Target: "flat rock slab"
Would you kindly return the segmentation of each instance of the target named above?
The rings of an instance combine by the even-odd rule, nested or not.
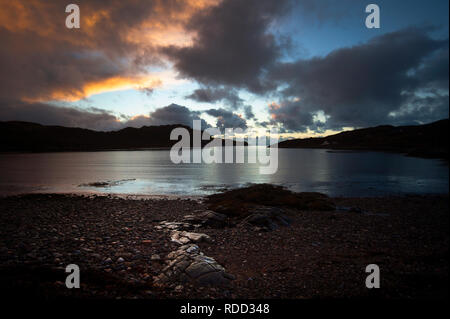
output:
[[[182,231],[172,231],[171,236],[171,240],[179,244],[183,245],[192,242],[198,243],[199,242],[211,242],[211,238],[207,235],[202,233],[198,233]]]
[[[188,244],[180,247],[179,249],[168,254],[167,258],[168,264],[154,280],[154,283],[161,286],[174,285],[189,281],[194,282],[200,285],[205,285],[222,286],[227,284],[235,277],[225,272],[225,269],[212,258],[204,255],[200,250],[198,246],[194,244]]]
[[[177,230],[191,230],[199,227],[202,225],[195,225],[191,223],[183,222],[175,222],[161,221],[159,226],[155,226],[156,229],[161,230],[172,231]]]

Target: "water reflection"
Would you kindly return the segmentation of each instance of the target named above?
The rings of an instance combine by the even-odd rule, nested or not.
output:
[[[245,149],[245,164],[211,164],[197,163],[172,164],[168,150],[56,153],[28,154],[0,154],[0,194],[11,194],[36,191],[57,192],[78,192],[93,191],[111,193],[200,195],[214,192],[225,187],[236,187],[250,183],[273,183],[283,185],[295,191],[319,191],[334,196],[375,196],[387,194],[410,193],[448,193],[448,166],[439,160],[435,160],[407,157],[397,154],[373,152],[332,152],[316,149],[278,149],[278,171],[272,175],[261,175],[259,171],[260,163],[248,163],[248,149]],[[104,187],[79,187],[79,185],[104,181],[125,181]],[[225,159],[225,151],[221,156]]]

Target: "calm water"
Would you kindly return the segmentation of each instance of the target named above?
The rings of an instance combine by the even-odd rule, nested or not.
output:
[[[0,195],[34,192],[94,192],[151,195],[157,194],[172,195],[201,195],[215,192],[225,187],[236,187],[252,183],[273,183],[285,186],[296,191],[318,191],[334,196],[376,196],[386,194],[413,193],[448,193],[449,182],[449,167],[443,161],[408,157],[402,155],[377,152],[338,152],[314,149],[279,149],[279,164],[277,173],[272,175],[259,175],[259,164],[173,164],[170,160],[168,150],[48,153],[36,154],[0,154]],[[110,185],[105,187],[79,186],[79,185],[106,181],[114,182]]]

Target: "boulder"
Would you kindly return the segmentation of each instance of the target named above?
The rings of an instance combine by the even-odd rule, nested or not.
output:
[[[186,232],[184,231],[180,233],[180,236],[185,237],[187,237],[190,241],[197,242],[201,242],[205,241],[206,242],[210,242],[211,240],[210,236],[207,235],[203,233]]]
[[[158,286],[178,285],[182,283],[190,281],[200,285],[221,286],[228,284],[235,277],[226,273],[224,268],[212,258],[202,254],[198,246],[194,244],[182,245],[179,249],[168,254],[169,264],[162,270],[161,274],[154,278],[154,284]]]
[[[289,218],[284,215],[284,211],[282,209],[275,207],[260,206],[252,209],[249,216],[248,216],[239,224],[242,226],[248,225],[255,226],[263,230],[268,231],[276,229],[281,226],[288,226],[291,222]]]
[[[226,223],[227,219],[225,215],[209,210],[204,211],[198,210],[192,214],[184,216],[184,222],[186,222],[192,224],[197,224],[203,226],[217,227],[218,228],[226,226]]]
[[[207,196],[205,202],[209,209],[219,213],[224,214],[228,217],[235,217],[244,218],[248,216],[253,208],[257,206],[279,207],[288,208],[296,210],[329,211],[335,210],[335,205],[331,199],[324,194],[313,192],[305,192],[299,193],[293,192],[280,186],[265,184],[255,184],[246,187],[229,190],[222,193],[218,193]]]

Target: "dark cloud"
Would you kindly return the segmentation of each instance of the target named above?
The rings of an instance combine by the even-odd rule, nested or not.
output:
[[[148,114],[132,118],[93,108],[87,109],[63,107],[37,101],[66,100],[84,98],[96,87],[100,91],[117,88],[117,83],[131,84],[150,95],[154,86],[138,78],[149,76],[150,66],[163,66],[168,56],[182,77],[196,80],[201,86],[186,98],[205,103],[221,103],[223,108],[207,110],[207,114],[215,117],[219,127],[247,127],[246,119],[256,121],[252,108],[238,95],[241,89],[265,96],[275,96],[279,101],[269,109],[272,121],[259,123],[261,126],[276,125],[292,131],[339,129],[345,126],[362,127],[388,123],[403,124],[432,121],[448,115],[448,40],[437,40],[430,36],[431,28],[413,28],[390,33],[375,38],[364,44],[336,50],[325,56],[284,63],[282,58],[291,45],[290,39],[276,33],[272,27],[293,8],[289,0],[227,0],[211,6],[197,7],[200,2],[175,0],[134,0],[130,2],[119,0],[80,0],[76,2],[81,7],[81,29],[71,30],[64,27],[66,1],[31,0],[24,4],[16,1],[0,0],[0,120],[22,120],[51,124],[107,130],[130,126],[169,124],[192,125],[192,119],[199,119],[200,113],[175,104],[160,108]],[[302,0],[293,5],[295,10],[318,19],[339,19],[353,1],[340,1],[337,7],[332,0],[322,1]],[[166,41],[171,31],[177,36],[193,34],[192,44],[187,46],[168,45]],[[243,112],[245,119],[234,113],[237,109]]]
[[[175,104],[171,104],[168,106],[156,109],[155,111],[150,113],[150,124],[154,125],[171,124],[181,124],[189,126],[193,126],[193,120],[202,120],[202,129],[207,127],[207,123],[199,118],[200,112],[196,111],[192,111],[186,107]]]
[[[242,109],[247,120],[254,119],[255,117],[253,110],[251,105],[245,105],[244,100],[239,97],[238,93],[235,89],[229,88],[211,88],[201,88],[196,90],[191,94],[185,97],[195,100],[199,102],[208,103],[213,103],[222,102],[230,112]]]
[[[257,122],[257,126],[265,128],[268,128],[270,124],[271,123],[267,121],[263,121],[261,122]]]
[[[64,9],[70,2],[59,0],[49,1],[31,0],[23,4],[16,1],[0,0],[0,120],[21,120],[48,124],[88,128],[99,130],[113,130],[128,126],[134,126],[168,124],[179,124],[192,125],[192,119],[200,118],[195,113],[182,106],[172,105],[158,109],[147,116],[140,116],[132,118],[122,115],[117,116],[108,111],[91,108],[68,107],[42,101],[61,100],[75,100],[125,84],[135,84],[138,89],[147,94],[152,94],[153,87],[146,81],[140,83],[140,78],[148,76],[148,66],[152,65],[161,66],[163,63],[156,48],[163,32],[167,29],[182,31],[185,22],[198,8],[194,2],[175,0],[134,0],[130,2],[119,0],[111,0],[106,3],[102,0],[80,0],[75,2],[80,6],[81,29],[67,29],[64,25],[67,14]]]
[[[139,88],[139,91],[148,96],[151,96],[153,94],[154,90],[154,88],[148,87],[142,87],[144,88]]]
[[[52,104],[41,103],[5,102],[0,102],[0,119],[3,121],[24,121],[33,122],[45,125],[56,125],[70,127],[76,127],[92,129],[103,131],[116,130],[122,128],[122,123],[117,121],[117,117],[104,110],[94,109],[83,110],[83,109],[50,105]]]
[[[217,88],[205,87],[207,88],[202,88],[194,90],[194,92],[186,97],[187,98],[194,100],[198,102],[207,103],[216,103],[222,101],[230,107],[234,109],[238,108],[242,105],[243,101],[238,95],[238,93],[235,89],[231,88]]]
[[[134,127],[138,128],[143,126],[175,124],[180,124],[192,127],[194,120],[201,120],[202,126],[202,130],[208,126],[206,122],[199,117],[199,112],[189,110],[188,108],[175,104],[156,109],[147,116],[128,117],[123,115],[117,116],[106,110],[95,108],[88,108],[84,109],[72,107],[57,106],[52,104],[40,103],[6,102],[4,101],[0,103],[0,119],[3,121],[23,121],[34,122],[46,125],[57,125],[69,127],[77,127],[103,131],[117,130],[127,127]]]
[[[430,56],[425,59],[421,67],[417,71],[415,77],[419,79],[422,87],[426,87],[430,89],[440,89],[448,91],[449,85],[449,52],[448,41],[445,47],[441,49],[436,51]]]
[[[245,118],[249,120],[255,118],[255,116],[252,109],[252,106],[248,105],[246,105],[245,104],[244,109]]]
[[[281,122],[287,129],[304,131],[308,128],[322,128],[339,129],[346,126],[360,127],[399,122],[400,116],[396,120],[395,113],[401,113],[406,121],[408,112],[417,115],[416,121],[435,119],[429,114],[442,115],[448,105],[436,101],[448,100],[448,40],[436,40],[429,36],[430,29],[411,28],[376,37],[367,43],[348,48],[337,49],[326,56],[277,65],[270,73],[270,78],[285,87],[281,93],[282,101],[279,106],[270,108],[272,122]],[[425,101],[428,105],[434,104],[436,109],[421,119],[421,112],[416,113],[418,104],[424,113],[426,111]],[[326,117],[326,125],[316,119],[321,110]],[[415,106],[407,106],[414,101]]]
[[[289,130],[306,131],[309,126],[313,125],[313,117],[311,112],[307,111],[302,108],[300,103],[296,102],[288,102],[288,101],[280,105],[273,104],[269,106],[269,111],[272,115],[272,119],[271,124],[276,124],[281,123],[283,127]]]
[[[444,95],[439,95],[419,97],[412,94],[405,97],[405,103],[393,114],[389,116],[389,123],[395,125],[416,124],[429,123],[440,119],[449,118],[449,98],[448,94]]]
[[[191,10],[191,6],[188,1],[170,0],[136,0],[129,2],[118,0],[105,1],[101,0],[80,0],[75,2],[80,6],[81,29],[68,29],[63,25],[67,15],[65,8],[70,2],[59,0],[51,1],[33,0],[21,5],[18,1],[0,0],[0,80],[0,98],[10,98],[43,101],[70,97],[83,98],[89,93],[89,86],[112,78],[116,83],[121,79],[137,80],[137,76],[148,75],[147,66],[164,64],[156,50],[158,44],[145,38],[142,33],[135,35],[145,25],[145,36],[150,36],[168,27],[181,26]],[[105,83],[106,87],[111,84]]]
[[[262,0],[227,0],[216,6],[200,12],[193,16],[187,25],[187,29],[195,33],[194,44],[188,47],[167,46],[163,51],[175,62],[175,66],[183,77],[195,79],[199,82],[209,86],[224,85],[247,89],[253,92],[263,92],[271,86],[270,82],[263,81],[262,76],[265,70],[273,64],[281,54],[282,49],[269,29],[270,25],[286,11],[288,1]]]
[[[205,113],[211,116],[216,117],[216,127],[217,127],[222,130],[225,128],[239,128],[246,129],[247,127],[246,121],[238,115],[230,111],[223,109],[210,109],[206,111],[205,112]]]

